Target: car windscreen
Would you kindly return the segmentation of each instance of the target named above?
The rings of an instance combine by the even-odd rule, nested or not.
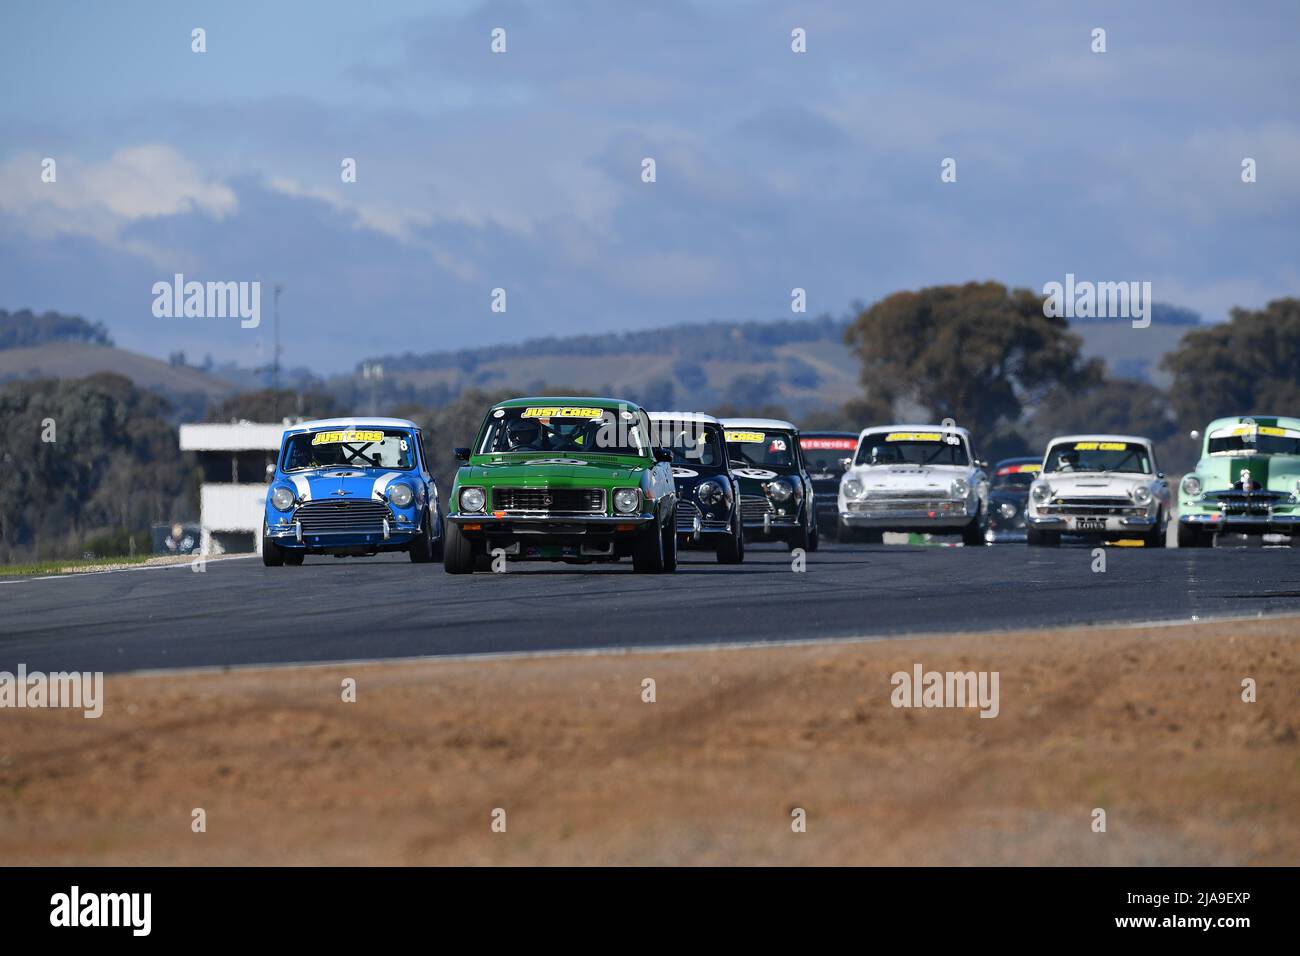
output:
[[[1117,472],[1143,474],[1152,474],[1150,454],[1145,445],[1120,441],[1085,440],[1059,443],[1050,448],[1047,455],[1045,471],[1057,473],[1102,472]]]
[[[1224,434],[1212,434],[1208,443],[1208,453],[1212,455],[1221,454],[1228,455],[1251,454],[1271,455],[1275,454],[1288,455],[1300,455],[1300,435],[1280,428],[1261,427],[1256,429],[1243,426]]]
[[[841,463],[842,459],[852,457],[857,446],[857,437],[812,437],[803,434],[800,439],[800,446],[809,474],[841,474],[845,469]]]
[[[728,454],[731,462],[740,466],[792,470],[796,467],[793,449],[794,437],[791,432],[736,428],[727,428],[725,434]]]
[[[478,447],[478,454],[544,452],[570,455],[580,453],[649,457],[649,444],[642,428],[640,415],[630,410],[583,406],[538,406],[498,408],[490,412],[482,431]]]
[[[655,446],[670,450],[672,457],[672,464],[685,467],[697,466],[718,467],[726,460],[721,428],[716,424],[705,422],[659,420],[650,422]]]
[[[331,466],[409,470],[416,465],[413,434],[402,429],[348,428],[344,429],[326,429],[293,435],[287,440],[283,458],[283,471],[288,472]]]
[[[920,465],[948,465],[967,466],[970,462],[966,445],[960,435],[935,432],[894,431],[869,433],[863,437],[855,461],[859,465],[903,464]]]

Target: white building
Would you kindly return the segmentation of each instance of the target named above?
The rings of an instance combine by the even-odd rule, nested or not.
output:
[[[274,465],[284,430],[290,424],[288,419],[278,424],[241,421],[236,423],[181,424],[179,437],[180,449],[196,453],[203,471],[200,497],[201,552],[206,555],[230,552],[259,552],[269,465]]]

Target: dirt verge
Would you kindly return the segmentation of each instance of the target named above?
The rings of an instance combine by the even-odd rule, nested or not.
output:
[[[0,853],[8,864],[812,864],[1300,864],[1300,618],[1132,629],[1080,629],[755,649],[382,664],[107,678],[103,718],[52,710],[0,710]],[[999,715],[986,720],[974,709],[894,708],[891,674],[923,670],[999,672]],[[344,678],[356,679],[356,703],[341,700]],[[1257,702],[1242,702],[1244,678],[1257,682]],[[206,812],[206,833],[192,832],[193,809]],[[506,832],[492,832],[495,808],[505,810]],[[806,833],[792,831],[795,810],[806,811]],[[655,703],[643,702],[645,678],[655,680]],[[1105,833],[1092,829],[1097,808],[1106,811]]]

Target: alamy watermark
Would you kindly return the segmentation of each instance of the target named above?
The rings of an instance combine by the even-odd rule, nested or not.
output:
[[[61,708],[82,709],[84,718],[97,719],[103,715],[103,672],[52,672],[48,674],[37,671],[28,672],[25,664],[19,663],[16,673],[0,670],[0,708]]]
[[[1152,294],[1150,281],[1093,282],[1089,281],[1076,281],[1073,273],[1066,273],[1065,282],[1047,282],[1043,287],[1043,314],[1048,317],[1083,318],[1131,318],[1133,328],[1147,328],[1151,323]]]
[[[1000,711],[999,692],[1000,672],[979,671],[953,672],[924,671],[921,663],[915,663],[912,672],[898,671],[891,675],[891,703],[896,708],[980,708],[980,718],[995,718]]]
[[[155,282],[152,287],[154,298],[152,310],[154,316],[160,318],[239,318],[242,328],[257,328],[260,324],[261,281],[243,281],[209,282],[187,281],[182,273],[176,273],[171,282],[163,281]]]

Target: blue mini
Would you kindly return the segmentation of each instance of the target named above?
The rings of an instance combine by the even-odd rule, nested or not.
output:
[[[262,543],[263,563],[269,567],[300,565],[307,554],[370,555],[385,551],[405,551],[415,563],[442,561],[443,522],[436,485],[430,469],[420,429],[411,421],[386,418],[349,418],[303,422],[285,430],[274,474],[266,496]]]

